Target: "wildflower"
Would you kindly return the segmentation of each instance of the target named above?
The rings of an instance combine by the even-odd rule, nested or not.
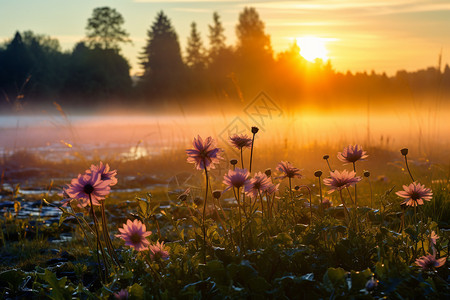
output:
[[[314,176],[317,177],[321,177],[323,173],[322,172],[321,170],[318,170],[314,172]]]
[[[400,150],[401,154],[404,156],[406,156],[408,153],[408,148],[404,148]]]
[[[436,245],[436,240],[440,237],[434,232],[436,231],[432,231],[430,235],[430,241],[432,245]]]
[[[125,289],[121,289],[123,290],[118,291],[120,292],[114,293],[114,298],[117,299],[121,300],[125,300],[129,298],[129,294],[127,290]]]
[[[357,145],[348,145],[342,152],[338,152],[338,156],[337,154],[338,159],[345,163],[353,163],[359,160],[363,160],[368,157],[368,156],[365,151],[363,151],[361,146]]]
[[[428,255],[420,257],[415,261],[416,265],[417,265],[423,269],[421,270],[432,270],[436,268],[440,267],[444,265],[446,261],[446,257],[438,259],[435,258],[435,255],[428,254]]]
[[[337,191],[355,184],[361,180],[361,177],[355,177],[356,173],[354,171],[348,172],[347,170],[343,170],[342,173],[336,170],[330,172],[330,178],[327,178],[323,179],[324,184],[330,186],[331,188],[328,192],[329,194],[337,190]]]
[[[278,191],[279,187],[280,184],[278,183],[279,184],[274,184],[272,183],[266,190],[266,191],[269,195],[273,194]]]
[[[264,192],[270,188],[272,184],[271,180],[267,177],[267,175],[261,172],[259,172],[255,174],[253,178],[249,180],[245,186],[245,190],[246,194],[252,198],[256,198],[260,192]]]
[[[255,126],[252,126],[251,128],[251,132],[254,134],[256,134],[259,130],[259,128]]]
[[[218,164],[221,158],[220,153],[221,149],[216,147],[216,142],[210,137],[206,138],[205,142],[199,135],[198,138],[194,138],[193,143],[194,149],[187,149],[186,152],[188,156],[187,161],[190,163],[195,163],[195,167],[199,170],[208,169],[214,169],[216,164]]]
[[[101,161],[100,163],[97,167],[97,165],[91,165],[90,169],[85,172],[88,173],[96,173],[96,172],[101,174],[101,180],[106,181],[104,180],[109,180],[110,182],[110,186],[116,185],[118,181],[116,177],[117,173],[117,170],[112,170],[111,172],[109,165],[107,164],[103,164]]]
[[[161,259],[166,260],[169,258],[169,251],[168,253],[166,246],[165,248],[164,242],[158,242],[154,245],[150,245],[149,247],[150,255],[152,259],[153,260],[157,260]]]
[[[234,187],[239,188],[246,185],[249,181],[248,176],[250,175],[249,174],[248,170],[244,169],[237,168],[234,170],[229,170],[227,174],[224,175],[224,178],[223,183],[228,186],[227,187],[224,191]]]
[[[322,202],[321,204],[323,208],[323,209],[327,209],[331,207],[332,206],[332,202],[329,198],[325,197]]]
[[[400,204],[406,204],[407,206],[411,206],[413,207],[424,204],[423,200],[430,201],[431,201],[432,197],[432,193],[431,189],[427,188],[419,183],[414,182],[409,185],[410,186],[403,185],[403,191],[399,191],[395,193],[400,197],[405,198],[405,200]]]
[[[329,159],[329,155],[324,155],[323,158],[324,160],[328,160]]]
[[[151,235],[152,231],[146,231],[146,226],[141,221],[137,220],[132,221],[128,219],[126,224],[123,224],[123,228],[119,228],[120,234],[116,235],[116,237],[120,237],[125,241],[125,245],[132,247],[137,251],[148,250],[149,242],[146,238],[147,236]]]
[[[243,134],[241,135],[236,134],[230,137],[230,138],[232,145],[240,150],[241,150],[244,148],[250,148],[252,144],[252,138],[248,137],[248,136]]]
[[[279,178],[283,179],[287,177],[288,178],[292,178],[296,177],[298,178],[302,178],[302,175],[300,174],[300,170],[292,165],[291,163],[286,161],[283,161],[279,163],[278,162],[277,171],[284,173],[284,174],[279,177]]]
[[[230,164],[234,166],[235,165],[236,165],[238,161],[235,159],[231,159],[230,162]]]
[[[363,174],[365,178],[366,176],[366,178],[370,177],[370,172],[366,170],[365,170]]]
[[[222,193],[220,190],[216,190],[211,194],[213,194],[213,198],[215,199],[219,199],[221,197]]]
[[[67,188],[64,189],[64,192],[71,198],[80,200],[80,204],[84,207],[89,204],[89,196],[91,198],[93,205],[100,205],[99,201],[104,199],[110,192],[110,180],[101,180],[101,174],[97,172],[91,172],[83,175],[79,174],[77,178],[72,179],[71,184],[69,184]]]

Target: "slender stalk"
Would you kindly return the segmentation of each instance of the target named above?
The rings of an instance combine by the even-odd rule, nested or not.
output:
[[[205,224],[206,212],[206,207],[208,191],[208,182],[209,184],[208,172],[205,164],[205,168],[206,188],[204,202],[203,208],[202,219],[203,239],[203,260],[206,265],[206,228]]]
[[[243,153],[243,148],[240,148],[240,152],[241,162],[242,169],[244,169]]]
[[[405,160],[405,164],[408,172],[413,182],[415,182],[415,181],[409,168],[409,167],[407,159],[407,155],[404,155]]]
[[[340,191],[339,189],[341,201],[344,207],[344,210],[347,218],[349,221],[349,212],[344,200],[342,194],[342,188]]]
[[[320,176],[318,177],[319,185],[320,198],[321,204],[321,210],[323,213],[323,198],[322,191],[321,182],[321,178]]]
[[[330,165],[328,158],[327,157],[326,161],[330,171],[333,172],[333,171]]]
[[[370,178],[368,178],[370,191],[370,207],[373,208],[373,197],[372,186]]]
[[[354,189],[355,200],[354,202],[355,206],[355,210],[356,209],[358,208],[357,201],[357,185],[355,182]],[[353,168],[356,175],[356,164],[357,163],[353,162]]]
[[[252,166],[252,159],[253,153],[254,143],[255,137],[255,133],[253,133],[252,142],[251,149],[250,158],[249,171],[251,174]]]
[[[120,262],[117,256],[113,245],[110,236],[107,224],[107,220],[105,210],[105,206],[104,201],[101,201],[102,222],[103,227],[103,231],[105,243],[107,246],[107,248],[110,253],[110,255],[115,263],[120,267]]]
[[[96,217],[94,208],[92,200],[91,194],[89,194],[89,199],[90,203],[91,213],[93,217],[94,223],[95,232],[96,236],[97,248],[96,252],[97,260],[99,268],[101,268],[99,257],[99,247],[100,249],[105,269],[104,268],[103,278],[106,282],[106,275],[108,271],[107,263],[105,257],[106,256],[104,252],[103,246],[101,245],[99,232],[98,229],[98,221]]]
[[[309,198],[310,212],[310,224],[311,226],[313,217],[312,206],[312,195],[311,190],[308,186],[304,185],[300,186],[302,188],[306,188],[308,190],[309,194]]]
[[[242,231],[242,218],[240,201],[239,196],[239,188],[237,188],[237,194],[236,192],[234,187],[233,186],[233,191],[238,204],[238,210],[239,226],[240,242],[239,240],[240,253],[242,253],[243,236]]]
[[[296,219],[295,208],[293,196],[292,187],[291,177],[289,177],[289,189],[291,201],[292,211],[293,217],[295,222]]]

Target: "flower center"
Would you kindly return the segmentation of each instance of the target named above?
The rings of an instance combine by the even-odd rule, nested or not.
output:
[[[138,233],[133,233],[130,237],[130,239],[133,244],[137,244],[141,242],[141,235]]]
[[[94,187],[90,184],[86,184],[83,189],[83,190],[86,194],[90,194],[94,191]]]
[[[413,193],[412,191],[410,198],[411,196],[411,199],[416,201],[420,199],[421,197],[421,196],[418,192],[414,191]]]

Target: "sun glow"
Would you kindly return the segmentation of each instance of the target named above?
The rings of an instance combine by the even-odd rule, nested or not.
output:
[[[321,59],[325,62],[328,58],[328,52],[325,46],[327,39],[323,38],[309,36],[307,37],[301,37],[296,39],[297,43],[300,48],[300,55],[307,60],[313,62],[317,59]]]

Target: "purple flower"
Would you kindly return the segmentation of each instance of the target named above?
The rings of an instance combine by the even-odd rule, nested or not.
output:
[[[254,198],[258,197],[259,193],[265,192],[266,191],[273,186],[272,182],[267,176],[267,175],[261,172],[259,172],[255,174],[253,178],[248,181],[245,185],[245,192],[249,197]]]
[[[117,299],[121,300],[125,300],[129,298],[129,294],[127,290],[125,289],[121,289],[123,290],[118,291],[120,292],[114,293],[114,298]]]
[[[111,172],[109,165],[107,164],[103,164],[101,161],[99,165],[91,165],[90,169],[85,172],[88,173],[100,173],[101,175],[101,180],[106,181],[104,180],[109,180],[110,182],[110,186],[116,185],[118,181],[116,177],[117,173],[117,170],[112,170]]]
[[[194,138],[193,145],[195,149],[187,149],[186,152],[188,156],[187,161],[190,163],[194,163],[196,168],[199,170],[208,169],[214,169],[216,164],[218,164],[222,158],[220,154],[221,149],[216,147],[215,141],[210,137],[206,138],[204,142],[199,135],[198,138]]]
[[[223,183],[228,186],[227,187],[224,191],[224,192],[228,190],[233,187],[238,188],[242,187],[248,184],[249,180],[248,178],[249,174],[248,170],[244,169],[237,168],[234,170],[229,170],[227,174],[224,175],[224,178]]]
[[[121,238],[125,241],[125,245],[129,246],[133,248],[138,251],[148,250],[149,242],[146,238],[147,236],[151,235],[152,231],[146,231],[146,226],[141,221],[137,220],[132,221],[128,219],[126,224],[123,224],[123,228],[119,228],[120,233],[115,236]]]
[[[432,245],[436,245],[437,239],[439,239],[439,236],[434,232],[436,231],[432,231],[430,235],[430,242]]]
[[[337,191],[355,184],[360,181],[361,181],[361,177],[355,177],[356,173],[354,171],[348,172],[347,170],[343,170],[342,173],[336,170],[330,172],[330,178],[327,178],[323,179],[324,184],[331,187],[331,188],[328,192],[329,194],[337,190]]]
[[[427,188],[419,183],[414,182],[409,185],[410,186],[403,185],[403,191],[399,191],[395,193],[400,197],[405,198],[405,200],[400,204],[405,204],[408,206],[412,206],[412,207],[424,204],[423,200],[430,201],[431,201],[433,195],[431,189]]]
[[[420,257],[415,261],[416,265],[420,266],[423,270],[432,270],[436,268],[440,267],[444,265],[446,261],[446,257],[445,257],[438,259],[435,258],[435,255],[428,254],[428,255]]]
[[[72,199],[77,199],[80,201],[80,205],[84,207],[90,204],[89,198],[90,196],[94,205],[100,205],[99,201],[104,199],[110,192],[110,180],[101,180],[101,174],[97,172],[91,172],[83,175],[79,174],[77,178],[72,179],[71,184],[69,184],[67,188],[64,189],[64,192]]]
[[[345,148],[344,148],[342,152],[338,152],[338,156],[337,154],[338,159],[345,163],[353,163],[359,160],[363,160],[368,157],[368,156],[364,150],[363,152],[362,147],[356,144],[357,145],[350,145]]]
[[[298,178],[302,178],[302,175],[300,174],[300,170],[292,165],[291,163],[286,161],[283,161],[279,163],[278,164],[276,170],[283,173],[279,178],[283,179],[287,177],[288,178],[292,178],[296,177]]]
[[[241,151],[243,148],[250,148],[252,144],[252,138],[248,137],[248,136],[243,134],[241,135],[236,134],[232,136],[230,138],[232,145]]]
[[[160,260],[158,259],[167,260],[169,257],[169,251],[168,253],[166,246],[165,248],[164,242],[158,242],[154,245],[149,245],[150,255],[153,261],[154,260]]]
[[[280,184],[281,183],[275,184],[271,183],[271,185],[267,188],[266,192],[270,195],[271,195],[278,191]]]

